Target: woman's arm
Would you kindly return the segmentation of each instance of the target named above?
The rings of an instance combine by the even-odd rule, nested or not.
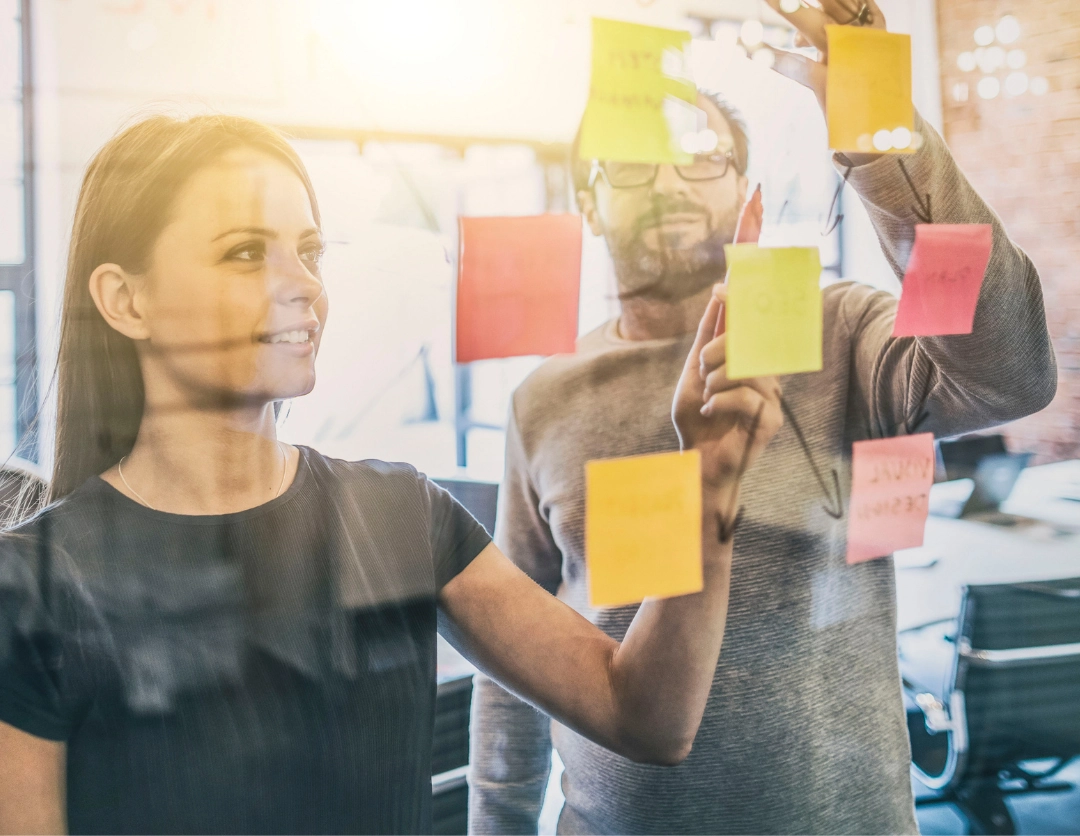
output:
[[[66,832],[64,792],[66,749],[65,744],[33,736],[0,721],[0,834],[53,834]]]
[[[732,548],[732,509],[737,507],[740,476],[780,427],[779,384],[773,378],[727,382],[724,370],[724,337],[710,341],[720,310],[720,298],[713,296],[676,391],[673,415],[683,449],[694,448],[701,452],[703,504],[702,537],[704,586],[700,593],[664,599],[645,600],[620,644],[533,582],[491,544],[442,590],[439,601],[448,622],[447,637],[485,673],[570,728],[633,760],[668,765],[682,761],[691,750],[710,690],[726,625]]]

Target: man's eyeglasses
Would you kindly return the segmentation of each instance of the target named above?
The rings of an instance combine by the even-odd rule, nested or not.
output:
[[[633,188],[651,186],[655,180],[658,172],[659,164],[604,161],[593,160],[588,183],[590,189],[594,187],[597,177],[601,177],[613,188]],[[693,163],[673,166],[682,179],[692,182],[720,179],[726,175],[734,160],[734,152],[728,151],[723,153],[696,155]]]

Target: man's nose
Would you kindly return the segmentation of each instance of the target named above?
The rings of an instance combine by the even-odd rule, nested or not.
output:
[[[658,164],[657,173],[652,186],[652,192],[663,194],[674,194],[685,193],[687,184],[685,180],[678,174],[674,165],[670,164]]]

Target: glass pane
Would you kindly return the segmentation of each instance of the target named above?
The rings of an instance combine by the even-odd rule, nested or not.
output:
[[[23,188],[21,181],[0,181],[0,264],[22,264],[25,260],[25,249]]]
[[[22,119],[22,109],[21,102],[17,100],[0,100],[0,180],[13,180],[22,178],[23,152]]]
[[[11,291],[0,291],[0,461],[5,460],[14,449],[16,428],[15,393],[15,294]]]
[[[19,95],[21,83],[21,28],[14,16],[17,9],[17,3],[12,3],[8,0],[0,0],[0,98]]]

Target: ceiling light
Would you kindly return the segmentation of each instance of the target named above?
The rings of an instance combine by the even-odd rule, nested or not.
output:
[[[971,72],[976,68],[977,64],[975,56],[971,51],[966,51],[961,53],[957,58],[957,65],[960,70],[966,72]]]
[[[875,133],[873,137],[873,145],[876,150],[883,152],[893,149],[892,132],[883,129]]]
[[[974,39],[977,45],[982,46],[988,46],[993,43],[995,36],[994,29],[988,25],[977,28],[974,34]]]
[[[996,77],[988,76],[981,79],[978,84],[977,89],[979,96],[984,99],[992,99],[998,96],[1000,92],[1000,82]]]
[[[748,19],[741,25],[740,36],[743,44],[749,48],[753,48],[761,44],[763,40],[764,28],[761,22],[755,19]]]
[[[1011,96],[1017,96],[1021,95],[1027,91],[1029,84],[1028,75],[1023,72],[1013,72],[1008,75],[1005,81],[1005,92]]]
[[[995,28],[996,37],[999,42],[1005,44],[1010,44],[1016,41],[1020,36],[1020,25],[1018,20],[1012,15],[1006,15],[1000,19]]]

